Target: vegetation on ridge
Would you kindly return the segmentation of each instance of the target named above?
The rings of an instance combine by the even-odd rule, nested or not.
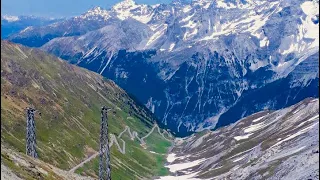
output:
[[[42,113],[35,115],[39,159],[65,170],[69,170],[91,155],[98,151],[100,124],[100,107],[105,105],[113,109],[109,114],[109,131],[116,136],[128,126],[140,136],[146,135],[154,125],[154,120],[144,108],[138,105],[121,89],[114,82],[106,80],[98,74],[89,71],[69,64],[60,59],[36,49],[28,48],[5,41],[1,41],[1,139],[21,152],[25,151],[25,107],[32,106]],[[164,162],[164,154],[154,155],[150,150],[155,151],[156,142],[147,140],[147,149],[140,145],[139,140],[132,141],[125,132],[122,138],[126,143],[126,154],[121,154],[114,145],[111,149],[113,179],[129,179],[142,177],[148,178],[159,175],[159,164]],[[162,144],[161,153],[167,150],[171,143],[153,133],[149,138],[160,138]],[[93,167],[94,174],[88,174],[95,177],[97,169]]]

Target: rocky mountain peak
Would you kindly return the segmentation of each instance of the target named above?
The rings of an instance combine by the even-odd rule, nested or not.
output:
[[[118,10],[131,8],[137,6],[136,2],[133,0],[124,0],[118,3],[113,6],[113,9]]]
[[[110,16],[110,15],[108,11],[98,6],[94,7],[86,12],[80,16],[82,18],[87,19],[85,18],[96,17],[101,17],[105,19],[105,20],[111,17]]]
[[[148,23],[150,20],[152,16],[153,7],[145,4],[138,4],[133,0],[125,0],[113,6],[112,10],[120,20],[124,20],[128,18],[132,18],[137,20],[143,23]]]

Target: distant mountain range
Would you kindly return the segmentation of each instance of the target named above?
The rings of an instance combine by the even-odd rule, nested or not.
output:
[[[62,20],[63,19],[48,18],[32,16],[15,16],[5,15],[1,15],[1,39],[5,39],[9,36],[11,35],[19,32],[30,26],[35,26],[33,27],[41,26],[49,24]]]
[[[128,92],[136,96],[138,100],[144,103],[158,118],[160,123],[171,129],[177,136],[185,136],[193,132],[205,129],[215,129],[232,123],[239,119],[265,109],[280,109],[294,104],[308,97],[319,97],[318,89],[319,85],[319,6],[318,1],[297,0],[216,0],[194,0],[190,2],[181,0],[166,4],[151,5],[138,4],[131,0],[126,0],[107,10],[97,7],[93,8],[79,16],[36,27],[30,27],[10,36],[8,40],[33,47],[37,47],[73,63],[99,73],[104,76],[113,80]]]

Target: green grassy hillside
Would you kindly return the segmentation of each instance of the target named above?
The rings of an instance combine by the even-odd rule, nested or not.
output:
[[[39,159],[65,170],[68,170],[80,163],[88,157],[98,151],[100,124],[100,108],[104,105],[113,109],[109,114],[109,132],[117,137],[127,126],[138,133],[140,137],[145,136],[153,127],[155,122],[150,113],[143,107],[138,105],[121,89],[113,82],[105,79],[97,74],[69,64],[60,59],[36,49],[28,48],[5,41],[1,41],[1,140],[13,147],[18,151],[25,152],[25,107],[32,106],[42,113],[35,115]],[[164,153],[171,144],[154,131],[146,140],[146,146],[141,146],[137,139],[133,140],[129,137],[128,133],[124,133],[118,141],[122,147],[122,138],[126,144],[126,154],[120,153],[114,144],[111,148],[112,175],[113,179],[131,179],[150,178],[154,176],[165,174],[167,170],[163,169]],[[96,177],[97,171],[97,158],[75,171]]]

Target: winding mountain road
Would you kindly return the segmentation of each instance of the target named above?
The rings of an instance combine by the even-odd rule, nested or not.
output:
[[[126,126],[124,130],[116,137],[114,134],[110,134],[110,140],[109,147],[111,148],[113,145],[114,143],[117,147],[118,151],[125,155],[126,151],[126,142],[122,139],[121,138],[124,133],[127,132],[131,140],[135,140],[136,137],[140,142],[141,145],[145,145],[146,144],[144,140],[145,139],[151,135],[154,131],[156,127],[158,129],[158,133],[165,139],[169,141],[173,141],[169,139],[163,134],[167,134],[170,137],[172,137],[170,133],[168,133],[165,129],[163,133],[161,133],[159,126],[156,124],[155,124],[148,134],[145,136],[141,138],[139,137],[137,132],[135,131],[131,131],[129,126]],[[88,162],[95,158],[99,155],[99,152],[96,152],[96,153],[92,155],[68,171],[73,174],[75,170],[81,167]],[[121,140],[122,142],[122,149],[118,142],[117,138]]]

